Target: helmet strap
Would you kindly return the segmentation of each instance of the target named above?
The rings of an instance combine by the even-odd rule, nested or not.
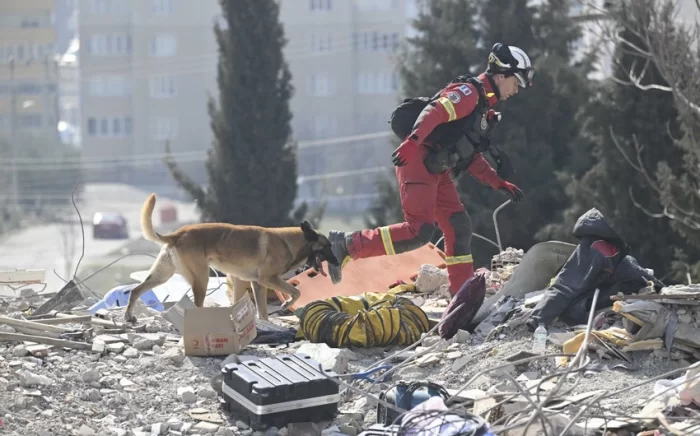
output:
[[[491,88],[497,99],[500,100],[500,94],[499,89],[495,82],[493,78],[494,72],[486,70],[485,75],[486,77],[489,82]],[[496,74],[503,74],[501,73],[494,73]]]

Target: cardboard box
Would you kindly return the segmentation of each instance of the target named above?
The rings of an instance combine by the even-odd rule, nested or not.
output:
[[[255,306],[247,293],[245,296],[232,307],[218,307],[188,308],[184,310],[184,323],[183,342],[185,355],[205,357],[237,354],[257,336],[257,332],[255,319],[256,315]]]

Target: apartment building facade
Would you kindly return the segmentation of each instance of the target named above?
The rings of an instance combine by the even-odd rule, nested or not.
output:
[[[79,31],[81,43],[80,51],[82,140],[83,155],[92,180],[119,181],[148,186],[161,192],[175,192],[175,187],[162,161],[165,141],[169,139],[172,152],[202,152],[179,163],[199,181],[204,181],[204,151],[211,146],[211,134],[206,106],[208,93],[216,96],[217,89],[215,79],[217,52],[212,27],[220,12],[218,0],[193,1],[179,0],[80,0]]]
[[[54,16],[55,4],[54,0],[0,1],[0,135],[19,143],[24,134],[39,135],[57,135],[58,107],[57,68],[54,53],[56,34],[54,28]]]
[[[281,19],[289,42],[285,48],[285,54],[292,73],[295,92],[291,105],[294,116],[292,123],[295,137],[301,144],[298,155],[300,180],[299,193],[301,199],[311,202],[327,199],[329,211],[363,211],[371,204],[376,191],[375,181],[377,175],[391,165],[391,139],[388,118],[399,100],[399,79],[395,66],[395,50],[411,30],[410,21],[416,15],[415,0],[282,0],[281,5]],[[377,133],[377,137],[349,142],[332,139],[360,136]]]
[[[103,161],[89,165],[92,180],[110,180],[149,185],[160,190],[173,183],[162,162],[163,143],[169,138],[174,153],[188,153],[180,161],[200,182],[206,182],[203,160],[212,138],[206,106],[207,94],[218,96],[216,81],[217,49],[212,28],[214,21],[220,19],[219,0],[80,0],[79,29],[80,43],[82,148],[86,161]],[[414,0],[281,0],[281,19],[288,42],[284,50],[292,73],[295,92],[291,102],[293,137],[302,144],[299,151],[300,197],[306,201],[328,196],[339,208],[363,209],[372,199],[377,167],[390,165],[388,117],[398,100],[398,77],[394,69],[394,50],[408,31]],[[330,139],[378,132],[384,134],[382,138],[331,145],[323,142]],[[359,172],[359,177],[327,176],[347,170]]]

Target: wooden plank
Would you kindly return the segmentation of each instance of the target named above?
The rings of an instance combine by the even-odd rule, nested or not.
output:
[[[36,284],[43,283],[45,279],[45,270],[41,269],[31,270],[18,269],[11,271],[0,271],[0,283],[5,284],[15,284],[19,283],[28,284]]]
[[[65,317],[45,318],[41,318],[33,320],[33,322],[48,325],[64,324],[77,323],[89,323],[92,319],[92,315],[66,315]]]
[[[92,345],[87,343],[64,340],[44,337],[11,333],[0,332],[0,340],[25,342],[26,341],[66,348],[88,350],[92,350]]]
[[[59,333],[70,333],[76,330],[63,327],[43,324],[32,321],[20,320],[7,317],[3,316],[0,316],[0,324],[29,328],[34,330],[43,331],[47,331]]]

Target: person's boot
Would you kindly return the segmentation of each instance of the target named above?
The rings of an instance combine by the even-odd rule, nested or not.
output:
[[[342,279],[342,269],[350,259],[349,252],[347,246],[350,235],[346,235],[346,233],[342,231],[330,230],[328,238],[331,243],[331,249],[333,253],[338,260],[340,264],[339,266],[328,265],[329,273],[333,284],[339,283]]]

